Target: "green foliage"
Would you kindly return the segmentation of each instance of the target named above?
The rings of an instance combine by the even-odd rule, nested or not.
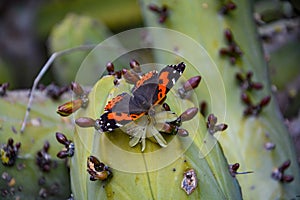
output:
[[[55,26],[52,31],[49,39],[50,45],[50,49],[52,53],[81,45],[96,44],[100,43],[103,39],[109,36],[109,33],[105,26],[104,26],[99,22],[91,18],[86,16],[82,16],[74,14],[68,14],[63,21]],[[70,82],[75,79],[75,75],[84,59],[89,52],[85,51],[86,52],[75,52],[57,59],[55,62],[54,70],[55,76],[59,82],[66,84]]]
[[[207,131],[203,117],[198,114],[194,120],[183,127],[189,130],[190,136],[186,138],[175,136],[171,139],[172,143],[167,148],[163,149],[156,144],[147,140],[146,149],[144,153],[140,152],[140,147],[129,148],[129,136],[120,131],[104,134],[97,133],[93,128],[82,128],[76,127],[74,139],[76,148],[76,152],[71,161],[71,183],[75,198],[84,199],[146,199],[150,198],[155,199],[197,199],[201,198],[206,199],[241,199],[241,195],[239,185],[229,172],[228,165],[223,155],[222,149],[216,144],[210,153],[204,159],[202,154],[205,154],[206,149],[206,145],[217,142],[213,136],[204,137]],[[76,113],[76,117],[85,117],[98,118],[104,107],[107,101],[106,97],[112,97],[124,90],[128,90],[129,85],[122,79],[119,86],[115,87],[113,83],[114,78],[111,76],[106,76],[99,80],[89,95],[90,103],[88,108],[80,113]],[[86,171],[86,160],[91,155],[98,157],[101,161],[112,167],[113,177],[106,181],[100,181],[94,182],[89,180],[89,175]],[[189,197],[180,187],[184,172],[192,167],[196,172],[198,180],[198,187]],[[183,105],[183,110],[193,105],[190,101],[181,99],[172,92],[167,98],[167,102],[175,112],[180,110],[176,102]],[[160,156],[156,159],[154,154],[157,150]],[[175,159],[171,162],[165,161],[170,157]],[[203,140],[207,142],[203,145]],[[132,158],[133,153],[136,157]],[[189,148],[185,151],[185,147]]]
[[[6,144],[8,139],[12,138],[15,143],[20,142],[21,144],[18,157],[14,166],[9,167],[5,166],[0,163],[0,174],[2,175],[6,172],[15,180],[15,184],[8,186],[8,182],[2,178],[0,181],[0,188],[4,190],[7,189],[9,192],[14,189],[15,193],[6,195],[6,199],[14,199],[18,197],[22,199],[42,199],[39,193],[42,188],[47,189],[49,199],[66,199],[70,194],[70,187],[67,167],[65,162],[56,158],[56,153],[64,147],[56,141],[55,134],[56,131],[64,131],[64,133],[70,137],[72,129],[69,121],[62,120],[55,112],[57,105],[60,101],[53,101],[43,93],[39,92],[36,93],[33,107],[31,110],[31,114],[25,132],[21,134],[20,131],[21,125],[25,112],[27,104],[27,99],[28,91],[22,92],[8,92],[5,97],[0,98],[0,145]],[[43,147],[45,140],[50,143],[49,153],[53,164],[56,162],[57,166],[53,166],[50,172],[42,172],[36,164],[36,155]],[[45,184],[39,182],[43,176],[45,179]]]
[[[240,97],[241,93],[241,89],[238,85],[235,77],[236,73],[245,73],[252,70],[254,76],[254,80],[263,83],[264,89],[260,91],[252,91],[250,94],[256,103],[265,96],[271,94],[266,65],[257,36],[255,25],[252,18],[251,5],[250,1],[235,1],[237,8],[226,15],[222,15],[218,12],[223,5],[221,1],[156,1],[156,5],[160,6],[166,5],[169,10],[170,15],[163,24],[158,23],[158,18],[157,14],[149,10],[148,5],[153,1],[145,0],[142,3],[143,13],[148,26],[154,26],[163,27],[179,31],[186,34],[200,43],[208,52],[218,67],[225,85],[226,95],[226,104],[224,103],[226,110],[226,116],[225,121],[229,127],[226,134],[220,135],[220,142],[228,159],[229,163],[239,162],[241,166],[240,171],[255,171],[250,175],[237,175],[242,189],[244,199],[290,199],[296,197],[300,181],[299,170],[294,149],[282,120],[279,114],[278,107],[273,99],[258,117],[243,117],[243,111],[246,107],[242,102]],[[243,56],[238,60],[234,67],[226,58],[219,55],[219,49],[227,45],[224,33],[225,28],[229,28],[232,32],[235,40],[243,52]],[[292,162],[291,166],[286,173],[293,175],[295,179],[290,183],[283,183],[275,181],[271,177],[272,170],[280,165],[289,158]],[[157,62],[175,62],[174,59],[164,55],[156,54]],[[269,151],[264,148],[265,142],[271,142],[276,144],[276,149]],[[211,96],[203,94],[197,94],[202,98],[209,102]],[[161,36],[153,39],[159,43],[163,37]],[[206,63],[198,63],[199,70]],[[174,46],[178,41],[173,41]],[[198,56],[196,51],[194,56]]]

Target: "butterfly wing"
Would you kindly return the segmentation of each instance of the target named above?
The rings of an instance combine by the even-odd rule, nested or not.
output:
[[[169,65],[162,69],[159,74],[158,79],[158,87],[152,101],[153,103],[153,105],[155,105],[161,102],[166,96],[166,95],[172,87],[173,87],[184,71],[185,69],[185,65],[183,62],[176,65]]]

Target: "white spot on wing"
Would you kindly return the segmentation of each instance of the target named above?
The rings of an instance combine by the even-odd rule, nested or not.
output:
[[[172,80],[173,85],[175,85],[176,81],[174,77]]]

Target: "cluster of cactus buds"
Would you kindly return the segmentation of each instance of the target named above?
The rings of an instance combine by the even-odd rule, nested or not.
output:
[[[201,76],[196,76],[194,77],[193,77],[186,81],[181,88],[178,89],[178,92],[181,98],[187,98],[188,96],[189,91],[193,90],[193,89],[197,88],[201,80]]]
[[[141,69],[140,65],[136,60],[132,59],[129,64],[130,64],[130,66],[131,70],[123,69],[119,71],[115,71],[115,68],[113,63],[112,62],[108,62],[106,65],[106,69],[109,75],[113,75],[115,77],[114,84],[114,85],[118,85],[119,83],[119,79],[123,78],[121,77],[123,76],[127,83],[128,82],[130,84],[135,84],[140,78],[139,74],[141,73]]]
[[[188,131],[187,130],[180,127],[182,124],[182,122],[188,121],[192,119],[198,112],[198,108],[194,107],[192,107],[183,112],[180,116],[176,118],[176,120],[169,122],[164,123],[163,127],[162,128],[160,131],[161,132],[168,134],[176,135],[177,134],[182,137],[185,137],[189,135]],[[165,103],[166,104],[163,104],[164,109],[168,108],[167,109],[166,111],[170,111],[170,110],[169,106]]]
[[[68,116],[73,113],[77,111],[80,108],[86,108],[88,104],[89,100],[88,97],[88,93],[84,91],[80,85],[81,84],[75,83],[77,82],[72,82],[71,84],[71,88],[72,90],[78,98],[76,99],[63,104],[58,107],[57,112],[60,115],[64,117]]]
[[[152,4],[151,3],[148,7],[148,9],[155,13],[159,16],[159,23],[164,23],[168,17],[169,13],[168,8],[166,5],[163,5],[160,7],[156,5]]]
[[[66,136],[63,134],[59,132],[56,132],[56,137],[57,141],[65,146],[65,149],[60,151],[57,153],[57,157],[62,159],[68,157],[72,157],[74,154],[75,149],[74,144],[71,140],[68,140]]]
[[[246,93],[242,93],[241,98],[243,102],[247,105],[246,109],[244,111],[244,116],[248,116],[252,115],[257,116],[260,112],[261,114],[262,109],[268,105],[271,99],[271,96],[267,96],[262,99],[261,100],[259,103],[255,104],[254,105],[250,98],[248,94]]]
[[[235,10],[237,6],[236,5],[235,3],[231,1],[228,1],[224,3],[220,10],[219,9],[220,14],[225,15],[229,14],[231,11]]]
[[[230,29],[225,29],[224,33],[227,43],[228,46],[220,49],[219,52],[221,56],[224,56],[229,57],[231,64],[234,65],[236,63],[237,59],[241,57],[243,54],[241,50],[235,41],[233,37],[233,35]]]
[[[0,95],[1,97],[6,95],[7,88],[9,87],[9,83],[8,82],[0,84]]]
[[[92,156],[89,156],[87,159],[87,171],[90,175],[90,180],[93,181],[99,180],[103,181],[108,179],[108,178],[112,176],[112,173],[109,167],[103,163],[99,161],[96,157]]]
[[[124,79],[125,79],[127,83],[131,84],[135,84],[139,79],[140,81],[140,75],[142,71],[141,70],[140,64],[135,60],[134,59],[130,61],[130,66],[131,70],[124,69],[122,70]]]
[[[47,96],[48,96],[54,100],[58,100],[61,96],[61,95],[69,90],[69,87],[60,87],[57,85],[52,83],[51,85],[50,83],[50,85],[46,87],[46,92]]]
[[[252,80],[253,76],[253,72],[249,71],[250,72],[247,72],[245,76],[241,73],[237,73],[236,76],[236,78],[240,86],[243,91],[249,91],[253,89],[254,90],[259,90],[263,88],[263,87],[262,83],[258,82],[253,82]]]
[[[212,114],[210,114],[207,119],[207,124],[208,132],[213,135],[215,133],[219,131],[223,131],[227,129],[228,125],[223,123],[219,124],[217,124],[217,117],[216,117]]]
[[[49,172],[51,170],[52,166],[52,160],[50,154],[48,152],[50,145],[48,141],[45,141],[44,146],[43,144],[43,149],[37,152],[36,157],[36,163],[42,171],[47,172]]]
[[[245,110],[244,111],[244,116],[248,116],[252,115],[256,116],[261,112],[264,107],[268,105],[271,99],[271,96],[267,96],[262,99],[259,103],[255,104],[252,101],[248,93],[246,93],[252,90],[260,90],[263,88],[263,84],[259,82],[256,82],[252,81],[253,76],[253,72],[250,71],[245,74],[244,76],[242,73],[237,73],[236,76],[236,81],[237,79],[239,85],[242,92],[241,97],[242,102],[247,106]]]
[[[19,142],[14,145],[14,140],[11,138],[9,138],[6,145],[5,143],[1,148],[1,160],[3,165],[8,166],[12,166],[14,165],[18,155],[19,150],[21,146],[21,143]]]
[[[187,194],[188,195],[189,195],[197,188],[198,182],[196,173],[194,169],[188,169],[188,170],[184,172],[184,177],[181,183],[181,187]]]
[[[291,175],[287,175],[285,174],[285,170],[289,168],[291,163],[291,162],[292,161],[288,160],[286,161],[280,166],[274,169],[271,174],[271,177],[275,180],[282,182],[288,183],[293,181],[294,179],[295,178]]]

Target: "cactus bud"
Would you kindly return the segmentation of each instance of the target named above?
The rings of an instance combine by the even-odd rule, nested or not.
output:
[[[198,108],[197,107],[193,107],[191,108],[190,108],[185,111],[179,116],[181,120],[181,122],[188,121],[192,119],[198,112]]]
[[[72,82],[71,85],[71,90],[77,95],[82,95],[84,92],[80,84],[76,82]]]
[[[114,66],[112,62],[108,62],[106,65],[106,70],[107,70],[109,75],[113,75],[114,73]]]
[[[130,61],[130,66],[133,70],[133,71],[137,73],[141,73],[142,72],[141,69],[140,65],[137,61],[133,59],[133,60]]]
[[[76,118],[75,122],[77,125],[84,128],[85,127],[94,127],[94,126],[96,122],[94,119],[86,117],[81,117],[77,119]]]
[[[82,101],[80,98],[72,101],[70,101],[64,104],[59,106],[56,112],[63,117],[69,116],[71,114],[78,110],[82,105]]]

